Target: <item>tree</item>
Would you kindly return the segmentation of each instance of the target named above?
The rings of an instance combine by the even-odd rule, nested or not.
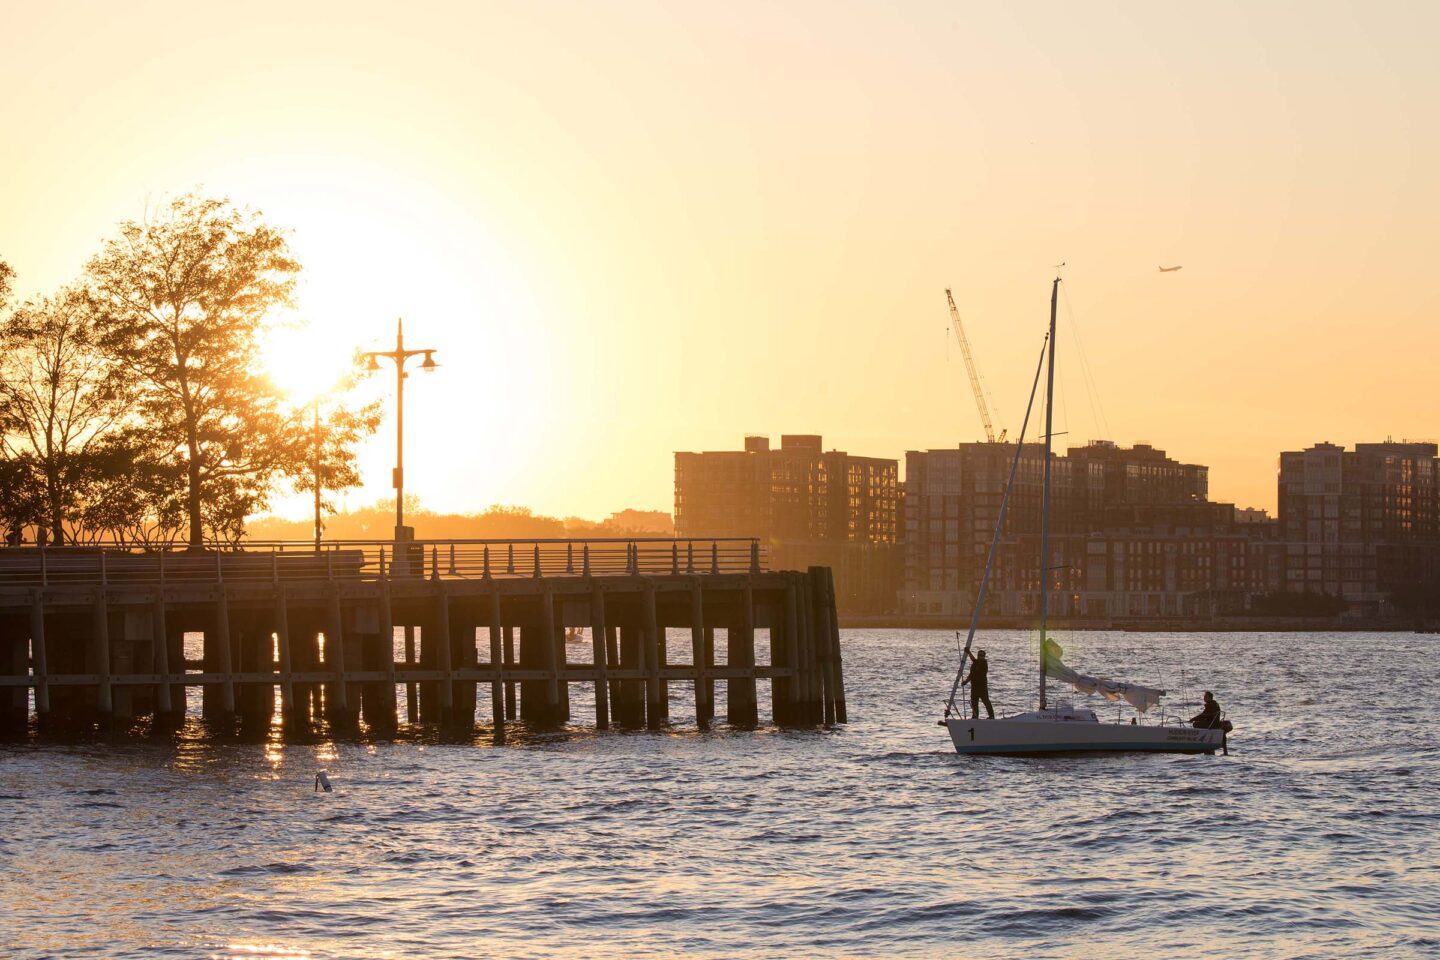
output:
[[[7,305],[12,289],[12,283],[14,275],[12,268],[2,259],[0,259],[0,310],[4,310]]]
[[[173,543],[186,527],[184,486],[185,464],[152,445],[152,438],[142,425],[130,424],[121,429],[93,454],[91,475],[85,489],[85,498],[72,522],[71,537],[74,542],[90,542],[106,536],[120,542]]]
[[[309,405],[311,417],[305,440],[308,445],[305,469],[291,474],[295,490],[313,493],[315,500],[315,541],[319,542],[323,529],[322,513],[334,511],[334,505],[323,494],[357,486],[362,482],[355,459],[354,449],[360,440],[374,433],[381,421],[381,403],[377,400],[359,408],[353,409],[335,401],[322,413],[322,401],[318,398]],[[354,386],[359,377],[350,377],[331,392],[338,395]]]
[[[183,467],[184,512],[189,544],[202,545],[208,532],[217,539],[234,540],[243,530],[244,518],[264,506],[276,477],[300,470],[304,448],[303,412],[288,408],[261,369],[260,342],[275,309],[290,304],[299,263],[291,256],[284,233],[224,200],[189,194],[172,201],[143,222],[127,221],[86,268],[100,345],[120,364],[134,383],[134,411],[164,458]]]
[[[61,544],[67,541],[67,529],[79,529],[88,491],[125,410],[123,394],[111,363],[99,352],[87,299],[77,291],[67,291],[54,298],[44,298],[21,306],[0,327],[0,442],[8,461],[13,499],[7,510],[12,526],[36,525],[49,531],[51,542]]]
[[[18,538],[26,527],[33,525],[36,517],[41,516],[43,511],[37,497],[30,464],[12,455],[7,449],[0,453],[0,526],[6,534],[12,533]]]
[[[1410,579],[1393,586],[1388,597],[1390,604],[1401,613],[1413,618],[1420,624],[1428,624],[1440,609],[1440,564],[1435,563],[1440,557],[1432,546],[1428,564],[1421,562],[1412,567]]]
[[[3,426],[0,426],[0,522],[6,531],[23,529],[34,510],[25,483],[25,466],[12,458]],[[0,258],[0,312],[6,308],[10,296],[13,271],[4,260]]]

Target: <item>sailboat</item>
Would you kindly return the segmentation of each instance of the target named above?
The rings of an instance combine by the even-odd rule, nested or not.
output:
[[[1036,373],[971,618],[969,630],[941,724],[947,728],[958,754],[1032,754],[1078,752],[1167,752],[1211,754],[1226,747],[1229,720],[1213,728],[1198,728],[1176,721],[1140,722],[1140,716],[1129,722],[1102,722],[1094,711],[1050,700],[1047,679],[1057,679],[1084,693],[1097,693],[1113,701],[1126,700],[1142,715],[1158,704],[1166,690],[1093,677],[1075,671],[1062,662],[1063,649],[1047,636],[1050,571],[1051,453],[1056,336],[1056,311],[1060,276],[1052,283],[1049,328]],[[1038,709],[998,718],[965,718],[956,701],[978,625],[1042,370],[1046,368],[1044,456],[1040,553]]]

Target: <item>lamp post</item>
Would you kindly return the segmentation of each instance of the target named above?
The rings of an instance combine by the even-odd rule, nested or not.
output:
[[[396,492],[396,518],[395,541],[409,540],[404,523],[403,496],[404,485],[403,474],[403,418],[404,414],[403,397],[404,382],[407,377],[405,366],[407,359],[424,354],[421,369],[426,372],[432,372],[437,366],[433,357],[434,349],[405,349],[403,335],[403,318],[397,321],[396,345],[394,350],[367,352],[361,354],[367,361],[367,370],[376,371],[380,369],[379,359],[384,358],[394,361],[397,374],[397,432],[396,465],[393,471],[392,484]]]
[[[321,551],[323,531],[322,505],[323,476],[325,472],[324,448],[327,431],[322,425],[320,406],[323,401],[347,389],[351,381],[349,376],[339,378],[333,384],[315,393],[305,405],[311,408],[311,424],[309,433],[311,481],[314,503],[314,548],[317,553]]]
[[[322,458],[322,437],[319,410],[320,399],[318,395],[312,403],[313,417],[313,431],[312,435],[313,449],[314,509],[314,542],[316,554],[320,553],[323,527],[322,516],[322,487],[321,480]]]

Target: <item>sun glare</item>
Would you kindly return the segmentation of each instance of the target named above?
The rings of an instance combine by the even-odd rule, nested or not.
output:
[[[303,405],[332,392],[353,369],[355,345],[324,330],[317,324],[303,322],[297,325],[277,327],[269,333],[262,348],[265,372],[290,402]]]

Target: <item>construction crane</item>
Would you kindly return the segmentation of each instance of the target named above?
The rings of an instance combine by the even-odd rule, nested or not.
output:
[[[948,287],[945,291],[953,327],[960,346],[984,429],[987,441],[993,443],[1005,441],[1006,431],[1002,428],[998,436],[996,435],[969,343],[963,328],[959,312],[951,291]]]

